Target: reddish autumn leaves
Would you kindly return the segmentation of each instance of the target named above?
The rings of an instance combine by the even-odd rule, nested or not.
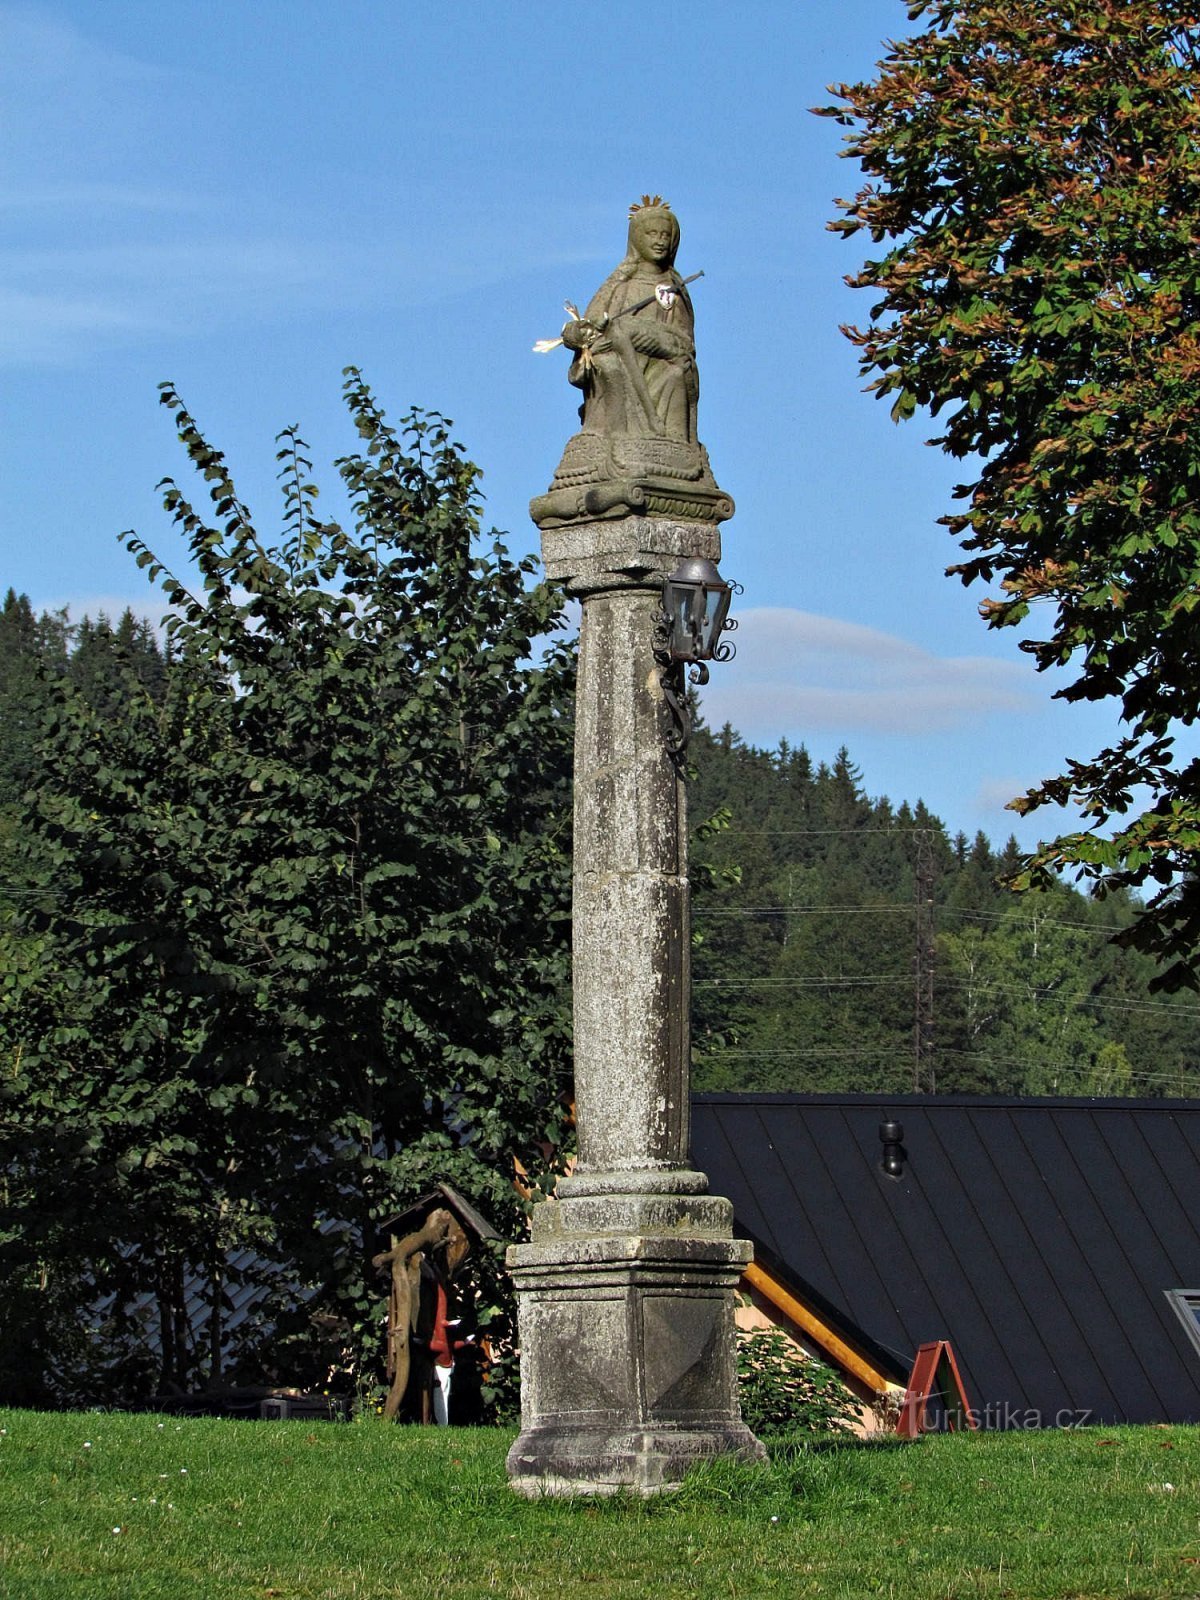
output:
[[[861,162],[867,181],[830,228],[884,246],[849,282],[877,292],[867,325],[846,328],[876,395],[889,397],[896,421],[926,406],[943,429],[933,442],[972,465],[946,523],[966,555],[950,572],[993,586],[979,609],[991,627],[1026,623],[1038,668],[1069,667],[1062,699],[1118,699],[1128,735],[1013,802],[1017,810],[1072,800],[1089,824],[1039,849],[1020,883],[1076,867],[1100,883],[1160,886],[1136,938],[1179,963],[1168,980],[1195,982],[1192,951],[1200,937],[1200,894],[1186,879],[1200,844],[1200,763],[1179,760],[1173,734],[1200,710],[1200,120],[1200,7],[1177,0],[917,0],[908,11],[925,30],[892,46],[874,81],[834,87],[839,104],[821,109],[850,129],[845,153]]]

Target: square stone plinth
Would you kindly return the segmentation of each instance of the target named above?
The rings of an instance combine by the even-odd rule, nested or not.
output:
[[[762,1459],[762,1448],[742,1422],[737,1402],[733,1291],[750,1246],[732,1239],[627,1236],[564,1239],[513,1247],[508,1258],[520,1301],[523,1431],[509,1453],[508,1470],[515,1489],[526,1494],[600,1494],[626,1490],[649,1493],[679,1486],[689,1466],[703,1457],[733,1453],[745,1459]]]

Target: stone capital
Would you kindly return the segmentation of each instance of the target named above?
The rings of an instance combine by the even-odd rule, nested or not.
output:
[[[722,549],[718,524],[649,517],[629,517],[617,520],[582,522],[542,532],[542,559],[548,579],[563,583],[570,594],[580,596],[603,589],[631,587],[656,587],[687,556],[702,556],[719,563]]]

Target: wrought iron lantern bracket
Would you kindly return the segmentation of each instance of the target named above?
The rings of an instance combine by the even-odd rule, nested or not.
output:
[[[708,661],[728,662],[735,654],[735,645],[721,637],[738,626],[727,614],[731,595],[742,593],[742,585],[724,581],[714,563],[702,557],[686,558],[677,569],[663,580],[663,604],[655,620],[652,648],[664,700],[672,722],[665,740],[671,758],[681,761],[687,749],[692,731],[691,715],[687,703],[687,682],[701,687],[709,681]]]

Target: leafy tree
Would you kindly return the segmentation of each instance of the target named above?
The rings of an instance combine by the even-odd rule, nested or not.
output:
[[[1125,1048],[1121,1043],[1108,1042],[1103,1045],[1097,1053],[1091,1086],[1092,1093],[1109,1097],[1127,1095],[1131,1093],[1132,1068]]]
[[[715,738],[703,729],[693,746],[698,770],[697,802],[702,815],[717,801],[731,814],[728,828],[709,850],[725,866],[726,880],[693,882],[699,943],[695,953],[694,1036],[698,1042],[694,1084],[704,1090],[793,1088],[832,1089],[877,1087],[903,1039],[904,1085],[911,1060],[911,937],[895,937],[895,919],[884,913],[882,938],[878,903],[900,897],[903,914],[912,910],[912,873],[889,804],[867,800],[847,751],[839,751],[833,766],[815,769],[804,749],[754,750],[727,729]],[[912,827],[914,814],[905,812],[904,828]]]
[[[1022,641],[1041,670],[1069,666],[1075,675],[1057,694],[1068,701],[1116,700],[1128,731],[1093,759],[1076,761],[1014,803],[1016,810],[1074,801],[1087,825],[1040,847],[1017,882],[1043,884],[1074,868],[1104,888],[1154,885],[1157,891],[1132,932],[1142,947],[1175,961],[1158,983],[1200,985],[1200,881],[1192,870],[1200,839],[1200,760],[1179,758],[1174,735],[1200,711],[1196,607],[1200,599],[1200,48],[1200,14],[1192,0],[909,0],[909,18],[925,28],[892,46],[874,81],[835,86],[839,104],[821,109],[851,130],[844,153],[860,162],[868,180],[830,227],[887,246],[849,281],[878,295],[867,326],[847,329],[874,390],[900,421],[924,406],[943,420],[937,444],[958,460],[972,460],[971,476],[954,491],[962,507],[943,519],[968,556],[949,571],[997,586],[980,610],[994,628],[1036,617],[1038,637]]]
[[[1011,908],[985,932],[971,922],[939,935],[939,969],[950,1006],[944,1006],[940,1042],[948,1064],[940,1076],[941,1087],[968,1091],[1076,1094],[1094,1092],[1095,1063],[1106,1049],[1111,1070],[1113,1049],[1090,1002],[1095,987],[1093,930],[1070,915],[1077,898],[1061,888],[1050,894],[1034,894],[1018,908]]]
[[[513,1156],[536,1176],[561,1140],[568,912],[569,649],[534,645],[559,623],[560,600],[479,530],[478,474],[437,416],[413,413],[397,433],[353,369],[345,398],[365,448],[338,463],[357,515],[354,533],[319,518],[304,446],[291,428],[279,437],[285,520],[277,542],[259,536],[225,466],[169,385],[161,395],[215,508],[211,522],[167,479],[164,501],[187,542],[195,575],[170,573],[134,535],[125,542],[169,599],[171,656],[158,682],[136,647],[126,657],[118,714],[67,676],[42,754],[31,825],[50,864],[40,924],[46,957],[9,1005],[1,1167],[8,1180],[7,1268],[23,1281],[72,1274],[115,1308],[146,1300],[154,1305],[165,1384],[217,1379],[238,1363],[222,1326],[232,1270],[276,1288],[262,1334],[285,1303],[316,1295],[333,1342],[321,1361],[354,1360],[376,1347],[381,1289],[366,1268],[380,1220],[437,1179],[450,1179],[503,1222],[514,1223]],[[203,1318],[184,1299],[185,1276],[207,1282]],[[271,1377],[260,1345],[240,1370]],[[46,972],[65,974],[66,995],[47,991]]]

